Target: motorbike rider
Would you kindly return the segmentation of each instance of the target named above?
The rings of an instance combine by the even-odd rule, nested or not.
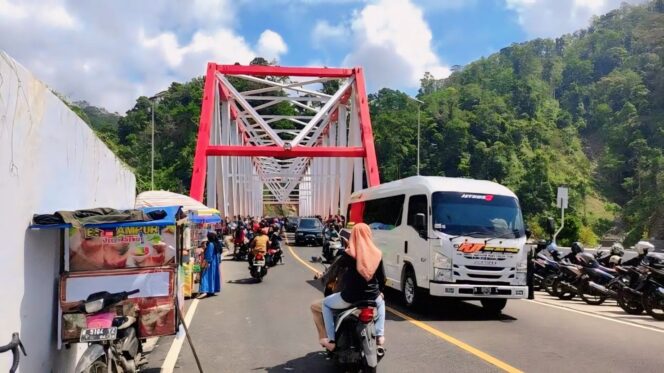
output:
[[[654,250],[654,245],[649,242],[645,241],[640,241],[635,244],[634,249],[637,254],[637,256],[622,263],[622,266],[638,266],[648,253],[650,251]]]
[[[267,227],[262,229],[258,230],[257,234],[250,243],[250,248],[252,249],[249,255],[249,260],[250,266],[253,265],[253,258],[259,253],[263,255],[267,252],[267,246],[269,241],[269,237],[267,235]]]
[[[385,281],[385,275],[382,260],[382,252],[374,245],[370,227],[362,222],[354,226],[350,236],[348,247],[339,259],[347,263],[339,263],[347,267],[342,279],[342,288],[340,292],[333,293],[324,299],[322,309],[327,338],[320,339],[321,345],[330,351],[335,350],[335,323],[333,310],[346,309],[354,303],[365,300],[376,300],[378,311],[378,319],[376,323],[377,345],[384,345],[384,301],[381,296]]]
[[[238,249],[239,248],[243,245],[245,244],[245,231],[244,224],[240,223],[238,227],[236,229],[234,235],[234,254],[236,254]]]

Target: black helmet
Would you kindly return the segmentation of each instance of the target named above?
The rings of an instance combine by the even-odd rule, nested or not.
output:
[[[589,267],[595,267],[597,264],[597,262],[593,255],[589,253],[582,252],[577,255],[577,257],[581,265]]]
[[[584,249],[581,243],[577,241],[572,243],[571,248],[572,253],[577,254],[584,252]]]

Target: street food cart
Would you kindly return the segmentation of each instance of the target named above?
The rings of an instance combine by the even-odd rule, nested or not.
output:
[[[159,218],[146,220],[120,221],[108,221],[92,224],[65,223],[59,224],[33,224],[30,229],[63,229],[58,299],[59,332],[58,347],[63,343],[79,342],[81,332],[86,326],[86,316],[80,310],[80,304],[91,294],[104,291],[113,293],[138,289],[137,293],[117,305],[114,310],[118,315],[135,317],[137,321],[139,338],[172,335],[176,333],[178,324],[176,306],[183,306],[181,283],[177,275],[178,266],[181,261],[181,250],[183,242],[183,230],[186,220],[179,206],[145,208],[136,211]]]

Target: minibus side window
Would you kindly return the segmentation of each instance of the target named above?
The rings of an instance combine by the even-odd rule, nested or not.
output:
[[[419,213],[424,214],[425,218],[425,227],[428,227],[427,201],[427,196],[423,194],[421,195],[414,195],[409,198],[408,213],[407,224],[415,229],[415,216]]]
[[[365,204],[363,218],[364,223],[370,225],[372,229],[381,230],[391,230],[401,225],[405,196],[402,195],[395,196],[365,201]]]

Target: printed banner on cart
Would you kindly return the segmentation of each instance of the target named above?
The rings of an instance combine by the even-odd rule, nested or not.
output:
[[[81,271],[161,266],[174,262],[176,251],[176,226],[119,226],[112,228],[71,228],[69,234],[69,271]]]

